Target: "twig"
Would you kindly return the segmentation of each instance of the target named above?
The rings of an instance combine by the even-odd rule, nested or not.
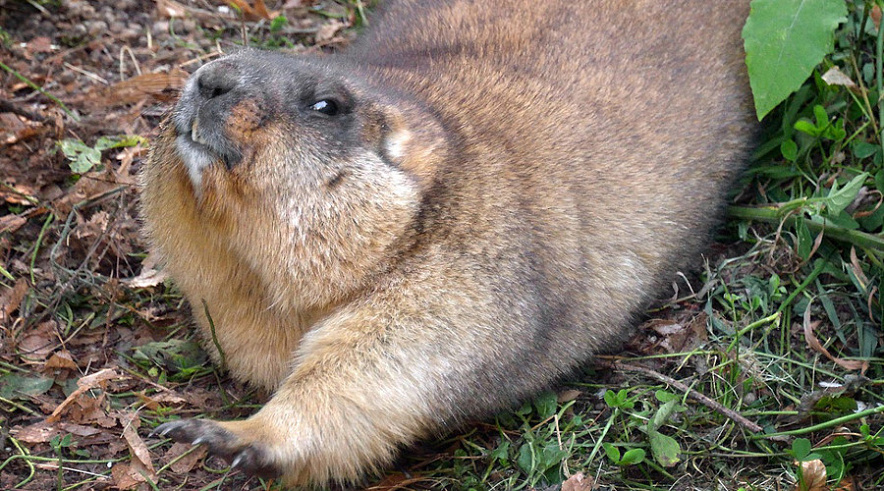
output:
[[[42,116],[33,112],[28,111],[15,105],[11,102],[3,100],[0,100],[0,113],[6,112],[16,114],[20,116],[24,117],[30,120],[40,122],[44,122],[45,118]]]
[[[645,367],[621,362],[615,362],[614,367],[622,370],[642,373],[669,385],[685,393],[699,402],[731,419],[746,429],[754,433],[760,433],[764,430],[761,426],[749,420],[740,414],[726,407],[701,393],[691,389],[689,386],[672,378]]]
[[[81,74],[97,82],[101,83],[105,85],[109,85],[108,81],[102,77],[94,73],[70,64],[71,63],[64,62],[63,65],[67,68],[71,70]]]

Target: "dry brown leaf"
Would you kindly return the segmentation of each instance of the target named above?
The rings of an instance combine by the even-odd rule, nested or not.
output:
[[[0,217],[0,233],[7,233],[11,234],[18,230],[22,226],[28,221],[25,218],[18,215],[11,214]]]
[[[105,385],[108,380],[122,377],[116,371],[110,368],[106,368],[87,376],[81,377],[77,382],[78,388],[67,397],[53,412],[47,419],[48,422],[54,422],[58,420],[62,412],[82,394],[87,391],[94,388]]]
[[[64,369],[77,370],[78,366],[73,360],[71,353],[65,350],[63,350],[52,354],[50,358],[46,362],[43,369],[44,372],[52,370]]]
[[[114,173],[116,182],[129,185],[135,185],[137,181],[136,177],[131,172],[133,162],[136,157],[145,155],[149,150],[139,145],[134,147],[126,147],[113,157],[120,162],[120,167]]]
[[[121,104],[130,104],[153,99],[163,100],[172,98],[184,85],[189,75],[183,70],[175,68],[168,72],[145,73],[114,84],[107,88],[101,95],[104,103]]]
[[[162,392],[149,396],[141,392],[136,394],[143,404],[150,409],[156,409],[161,404],[159,403],[180,405],[185,404],[189,401],[173,391],[169,390],[168,392]]]
[[[846,477],[841,480],[833,489],[833,491],[853,491],[856,489],[856,485],[852,477]]]
[[[193,447],[192,445],[184,443],[175,443],[164,455],[162,461],[166,463],[171,463],[170,468],[175,472],[181,474],[188,473],[196,466],[198,462],[206,456],[208,452],[208,448],[204,445]],[[180,458],[179,460],[174,460]]]
[[[76,436],[87,437],[97,435],[103,431],[90,426],[81,425],[72,423],[63,422],[58,425],[61,430]]]
[[[116,488],[122,490],[129,490],[138,487],[140,483],[147,482],[143,476],[133,469],[131,465],[123,463],[120,463],[113,466],[111,470],[111,474]]]
[[[272,14],[268,10],[265,4],[264,0],[255,0],[255,4],[254,9],[258,15],[266,19],[271,19],[276,16]]]
[[[55,436],[61,433],[60,429],[54,425],[43,421],[38,423],[23,427],[15,427],[11,428],[10,432],[17,440],[28,443],[44,443],[49,441]]]
[[[801,474],[801,478],[795,487],[795,491],[830,491],[826,484],[826,468],[820,459],[816,460],[801,462],[799,466],[799,471]]]
[[[68,189],[65,195],[53,203],[59,215],[66,216],[78,202],[94,199],[118,187],[118,184],[110,181],[102,174],[95,172],[90,172],[83,175],[72,187]]]
[[[243,16],[248,20],[259,20],[264,19],[269,20],[279,15],[279,12],[272,12],[268,10],[264,1],[262,0],[255,0],[254,7],[250,6],[245,0],[226,0],[227,3],[242,12]]]
[[[117,418],[113,415],[109,415],[106,410],[106,395],[102,393],[97,397],[90,397],[85,394],[81,397],[77,399],[68,412],[66,419],[77,423],[84,424],[88,423],[93,424],[97,424],[104,428],[111,428],[116,426],[117,422]]]
[[[854,275],[861,284],[862,290],[867,290],[869,283],[869,281],[867,277],[864,273],[860,264],[854,247],[851,247],[850,254],[850,264],[849,266]]]
[[[569,477],[569,478],[561,484],[561,491],[590,491],[595,489],[595,483],[593,477],[584,475],[581,471]]]
[[[828,351],[819,341],[814,332],[815,328],[821,323],[817,321],[810,322],[810,315],[811,309],[809,303],[804,313],[803,324],[803,330],[805,339],[809,347],[815,351],[822,354],[833,362],[848,370],[862,370],[864,373],[868,366],[868,361],[846,360],[832,356]]]
[[[34,424],[22,427],[14,427],[9,432],[19,440],[28,443],[45,443],[50,441],[53,437],[65,433],[69,433],[77,436],[86,437],[95,435],[101,432],[101,430],[87,426],[70,423],[62,423],[56,424],[46,421],[42,421]]]
[[[848,76],[842,72],[837,66],[833,66],[823,74],[821,78],[829,85],[842,86],[849,88],[853,88],[857,87],[856,83]]]
[[[28,291],[29,287],[27,280],[24,278],[19,278],[11,289],[5,291],[0,298],[0,324],[3,324],[20,305]],[[0,227],[0,232],[3,232],[2,227]],[[0,219],[1,224],[3,219]]]
[[[13,182],[9,182],[0,187],[0,198],[9,203],[21,205],[32,206],[36,200],[37,191],[34,187],[27,184]],[[4,114],[0,114],[0,125],[4,124],[3,118]]]
[[[706,314],[698,314],[693,316],[675,319],[660,319],[650,320],[642,326],[643,333],[650,329],[657,335],[644,335],[638,342],[638,350],[643,353],[657,353],[661,352],[672,353],[687,351],[703,343],[708,339],[706,333]]]
[[[180,18],[185,16],[186,8],[181,4],[172,0],[157,0],[157,12],[160,18]]]
[[[131,458],[131,470],[136,471],[142,471],[150,480],[155,482],[157,478],[155,469],[151,462],[150,453],[146,445],[142,439],[137,433],[137,429],[140,425],[140,420],[135,414],[129,413],[120,420],[124,427],[123,432],[123,437],[129,447]]]
[[[58,345],[56,329],[57,324],[55,320],[51,320],[38,324],[35,328],[29,329],[27,334],[22,338],[17,343],[22,361],[29,364],[42,364],[57,347]]]
[[[17,134],[28,126],[17,116],[11,113],[0,113],[0,135],[0,144],[7,145],[11,145],[19,141]]]
[[[164,282],[167,277],[166,272],[155,269],[157,262],[156,254],[150,252],[146,258],[142,262],[142,272],[136,277],[122,280],[123,284],[131,288],[144,288],[156,286]]]
[[[882,13],[881,9],[879,5],[875,4],[871,9],[870,16],[873,21],[875,28],[879,29],[882,17]]]
[[[575,389],[570,389],[572,390],[567,390],[562,392],[558,394],[557,401],[560,404],[574,400],[583,392]]]
[[[84,393],[87,391],[78,389],[73,392],[60,404],[56,407],[46,421],[51,423],[59,421],[62,414],[66,414],[73,407],[88,408],[90,404],[89,399],[94,399]],[[74,420],[72,416],[70,419]],[[84,422],[80,420],[79,422]]]

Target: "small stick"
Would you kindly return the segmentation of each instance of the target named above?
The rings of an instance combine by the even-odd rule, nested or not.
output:
[[[689,386],[672,378],[645,367],[619,362],[614,363],[615,368],[623,370],[642,373],[669,385],[683,392],[710,408],[722,414],[736,422],[746,429],[754,433],[760,433],[764,430],[761,426],[749,420],[740,414],[726,407],[701,393],[691,389]]]
[[[11,102],[3,100],[0,100],[0,113],[7,112],[19,115],[24,117],[30,120],[40,122],[44,122],[45,118],[37,113],[31,112],[19,107]]]

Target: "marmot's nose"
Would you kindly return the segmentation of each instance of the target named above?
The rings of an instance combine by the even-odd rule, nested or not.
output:
[[[240,75],[238,67],[231,63],[227,63],[222,61],[210,64],[202,68],[197,75],[196,86],[199,97],[204,100],[214,99],[232,91],[240,82]]]

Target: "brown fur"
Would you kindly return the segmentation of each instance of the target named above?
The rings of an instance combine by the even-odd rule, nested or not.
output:
[[[209,64],[195,74],[157,142],[143,176],[143,207],[148,237],[191,304],[203,337],[209,339],[204,300],[233,376],[277,392],[264,408],[244,422],[185,420],[158,428],[179,440],[196,441],[253,473],[280,476],[290,485],[352,479],[389,462],[400,447],[465,419],[503,409],[543,388],[602,349],[616,346],[657,289],[697,255],[722,207],[724,194],[741,167],[751,138],[751,115],[739,32],[748,12],[748,1],[703,0],[389,1],[372,30],[344,55],[316,59],[248,50]],[[336,101],[339,114],[323,115],[313,103]],[[213,342],[205,343],[218,361]]]

